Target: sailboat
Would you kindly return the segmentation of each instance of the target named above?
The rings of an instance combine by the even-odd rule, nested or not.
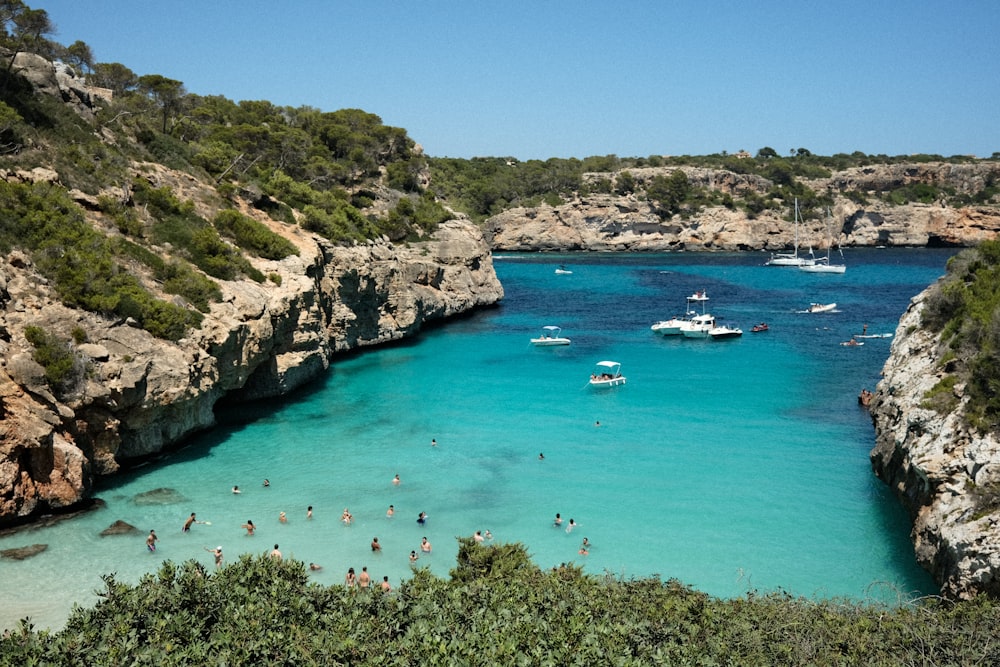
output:
[[[841,264],[832,264],[830,254],[831,248],[833,244],[833,238],[830,232],[830,226],[829,222],[832,217],[829,208],[827,211],[827,220],[828,244],[826,257],[817,259],[812,264],[799,266],[799,270],[815,273],[829,273],[842,274],[846,272],[846,266],[843,262],[843,254],[838,243],[838,251],[841,256]]]
[[[815,263],[815,259],[798,256],[798,230],[800,219],[798,203],[797,197],[794,201],[794,223],[795,227],[794,248],[792,253],[772,253],[771,258],[764,264],[768,266],[795,266],[799,267],[811,265]]]

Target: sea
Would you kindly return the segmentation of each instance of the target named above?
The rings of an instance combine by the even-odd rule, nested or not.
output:
[[[857,402],[861,389],[874,389],[894,338],[865,338],[862,345],[844,346],[856,333],[892,334],[911,299],[941,276],[954,249],[848,249],[846,274],[815,274],[764,265],[764,253],[564,254],[499,254],[493,260],[506,295],[499,305],[429,328],[410,340],[337,358],[324,378],[283,399],[218,412],[218,426],[156,462],[104,481],[96,490],[105,507],[41,528],[30,528],[0,537],[0,550],[45,543],[47,550],[23,561],[0,559],[0,629],[13,628],[25,617],[37,628],[60,629],[75,605],[93,606],[107,574],[132,584],[164,562],[195,560],[213,569],[212,548],[223,547],[224,563],[273,550],[321,568],[309,572],[317,584],[341,584],[349,567],[397,586],[420,567],[446,578],[456,562],[457,538],[480,532],[487,544],[519,542],[542,569],[572,563],[593,574],[623,579],[659,577],[723,598],[775,592],[813,599],[901,604],[939,589],[915,561],[907,515],[868,463],[875,436],[869,415]],[[684,312],[688,294],[706,291],[705,311],[744,330],[743,337],[722,341],[663,337],[650,330],[652,323]],[[619,361],[626,385],[596,390],[587,383],[597,361]],[[545,325],[560,326],[569,346],[542,348],[529,344]],[[134,535],[100,537],[101,531],[120,519],[137,528]],[[837,303],[832,312],[808,313],[810,303]],[[160,538],[153,553],[144,539],[152,528]],[[199,521],[184,533],[181,525],[193,511]],[[770,325],[765,333],[749,331],[761,321]],[[251,537],[242,526],[250,520],[257,528]],[[554,273],[563,264],[572,274]]]

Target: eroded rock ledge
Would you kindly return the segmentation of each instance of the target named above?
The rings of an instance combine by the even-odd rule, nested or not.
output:
[[[46,513],[73,507],[89,497],[95,476],[113,474],[121,465],[153,455],[214,424],[213,408],[220,399],[256,400],[285,394],[324,373],[337,353],[391,341],[416,334],[425,324],[496,303],[504,295],[480,229],[465,220],[446,221],[428,240],[403,246],[380,241],[342,248],[292,226],[280,230],[300,249],[300,255],[273,262],[255,259],[257,269],[280,280],[221,282],[224,301],[213,305],[201,328],[176,344],[155,338],[141,329],[63,306],[26,257],[16,251],[0,262],[0,528],[28,521]],[[86,342],[75,347],[92,370],[84,385],[69,398],[57,399],[45,384],[42,368],[33,361],[23,330],[30,325],[40,326],[68,341],[77,326],[86,332]]]
[[[980,435],[962,421],[963,387],[955,387],[960,409],[946,415],[920,407],[924,396],[944,374],[937,352],[938,338],[919,326],[925,293],[917,296],[901,319],[881,379],[870,407],[877,442],[870,455],[876,475],[887,483],[907,509],[913,522],[912,537],[918,562],[932,574],[946,597],[967,599],[981,593],[1000,598],[1000,517],[983,504],[984,495],[995,494],[1000,482],[1000,443],[994,435]]]

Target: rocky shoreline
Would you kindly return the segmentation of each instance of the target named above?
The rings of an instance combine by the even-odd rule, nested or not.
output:
[[[466,219],[447,221],[426,240],[402,246],[379,240],[347,247],[337,246],[298,228],[267,221],[296,245],[300,254],[278,261],[254,260],[258,269],[281,279],[260,284],[249,281],[220,281],[225,298],[212,306],[201,327],[176,344],[156,338],[127,322],[116,322],[62,305],[26,256],[16,251],[0,261],[0,397],[3,413],[0,434],[0,528],[29,522],[47,514],[70,510],[87,502],[97,476],[114,474],[121,466],[157,455],[216,423],[213,409],[219,401],[253,401],[282,396],[320,376],[338,354],[411,336],[427,324],[498,303],[504,293],[493,269],[491,253],[480,230]],[[75,348],[90,370],[84,386],[68,398],[58,399],[49,390],[22,332],[32,324],[70,340],[73,327],[86,331],[86,341]]]
[[[970,428],[962,419],[963,386],[956,386],[954,391],[960,407],[946,415],[922,406],[924,396],[946,372],[940,361],[938,337],[919,326],[926,291],[915,298],[900,321],[883,374],[870,405],[877,443],[870,454],[874,472],[888,485],[907,510],[913,522],[912,537],[917,561],[934,576],[944,597],[966,599],[981,593],[1000,598],[1000,519],[991,507],[983,502],[983,495],[1000,486],[1000,441],[992,434],[983,435]]]
[[[662,221],[653,204],[638,195],[592,194],[580,196],[557,206],[543,205],[510,209],[486,220],[486,235],[494,251],[776,251],[794,245],[795,228],[777,212],[769,210],[753,217],[741,208],[709,207],[688,218],[678,215]],[[981,191],[986,183],[1000,180],[1000,162],[982,162],[968,165],[941,163],[881,165],[838,172],[828,179],[803,179],[803,183],[817,192],[827,192],[834,198],[832,235],[843,247],[870,247],[881,246],[926,247],[970,246],[1000,234],[1000,208],[994,205],[951,207],[942,203],[890,205],[875,195],[906,184],[926,184],[969,195]],[[765,191],[774,184],[760,177],[716,170],[683,167],[689,183],[734,196],[750,191]],[[830,234],[825,219],[805,218],[799,232],[800,247],[826,248]],[[660,167],[627,170],[641,187],[657,176],[667,176],[677,169]],[[846,192],[866,191],[870,203],[861,205],[846,196]],[[588,174],[586,178],[616,178],[618,174]]]

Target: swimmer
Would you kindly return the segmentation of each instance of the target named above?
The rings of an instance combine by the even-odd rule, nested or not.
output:
[[[381,585],[382,592],[391,592],[392,588],[387,575],[383,577],[383,581]]]
[[[241,526],[247,531],[247,536],[253,536],[255,531],[255,526],[252,521],[248,519],[248,521]]]
[[[600,427],[601,425],[600,421],[599,420],[595,422],[595,427]]]
[[[374,537],[371,543],[371,552],[381,552],[381,545],[379,542],[378,537]]]
[[[399,474],[396,474],[393,479],[392,483],[395,485],[400,485],[401,481]]]
[[[556,513],[555,518],[553,524],[554,527],[560,527],[563,521],[560,513]]]
[[[287,523],[287,517],[285,512],[281,511],[279,514],[279,522],[283,523]]]
[[[371,579],[366,566],[363,566],[360,574],[358,578],[358,584],[361,589],[368,589],[370,585]]]
[[[571,518],[567,527],[566,530],[567,533],[571,532],[578,524],[575,523],[574,519]]]
[[[582,542],[581,549],[588,549],[592,546],[587,537],[584,537]]]
[[[389,506],[386,513],[386,517],[388,518],[392,518],[394,514],[394,507],[393,505],[389,505]]]
[[[147,548],[151,552],[156,552],[156,542],[158,538],[155,533],[155,531],[151,529],[146,539]]]
[[[233,485],[232,492],[234,494],[240,494],[241,492],[238,486],[238,485],[234,486]]]
[[[222,548],[223,547],[219,546],[214,549],[212,549],[205,547],[205,550],[213,553],[214,557],[215,565],[217,568],[221,567],[223,560],[223,553]]]
[[[184,522],[182,530],[184,532],[189,532],[191,527],[196,521],[196,514],[192,512],[188,519]]]
[[[262,485],[265,487],[269,487],[270,485],[269,479],[265,478]]]
[[[419,558],[414,550],[411,550],[409,557],[411,564],[416,562]]]
[[[426,521],[427,517],[426,513],[424,512],[420,512],[418,516],[417,523],[421,525],[424,525]]]
[[[282,561],[282,554],[279,549],[279,545],[275,544],[273,549],[270,553],[271,559],[278,561]]]
[[[484,540],[484,536],[483,538],[482,532],[477,530],[474,535],[473,538],[477,543],[482,543]]]
[[[432,438],[431,442],[431,446],[434,447],[438,446],[437,445],[437,440]]]
[[[357,585],[357,578],[353,567],[350,567],[345,577],[345,586],[352,588]]]
[[[422,538],[421,547],[421,551],[425,553],[430,553],[432,550],[432,545],[428,540],[426,536]]]
[[[307,507],[307,519],[311,519],[313,516],[313,508],[311,505]]]
[[[540,460],[544,460],[545,458],[544,453],[539,453],[538,458]]]
[[[309,569],[312,571],[317,571],[322,570],[322,566],[312,562],[310,562],[309,565]]]
[[[345,508],[342,514],[341,521],[346,525],[350,525],[353,520],[353,515],[349,512],[348,508]]]
[[[493,536],[492,533],[488,530],[484,531],[484,536],[486,540],[491,541],[493,540]]]

